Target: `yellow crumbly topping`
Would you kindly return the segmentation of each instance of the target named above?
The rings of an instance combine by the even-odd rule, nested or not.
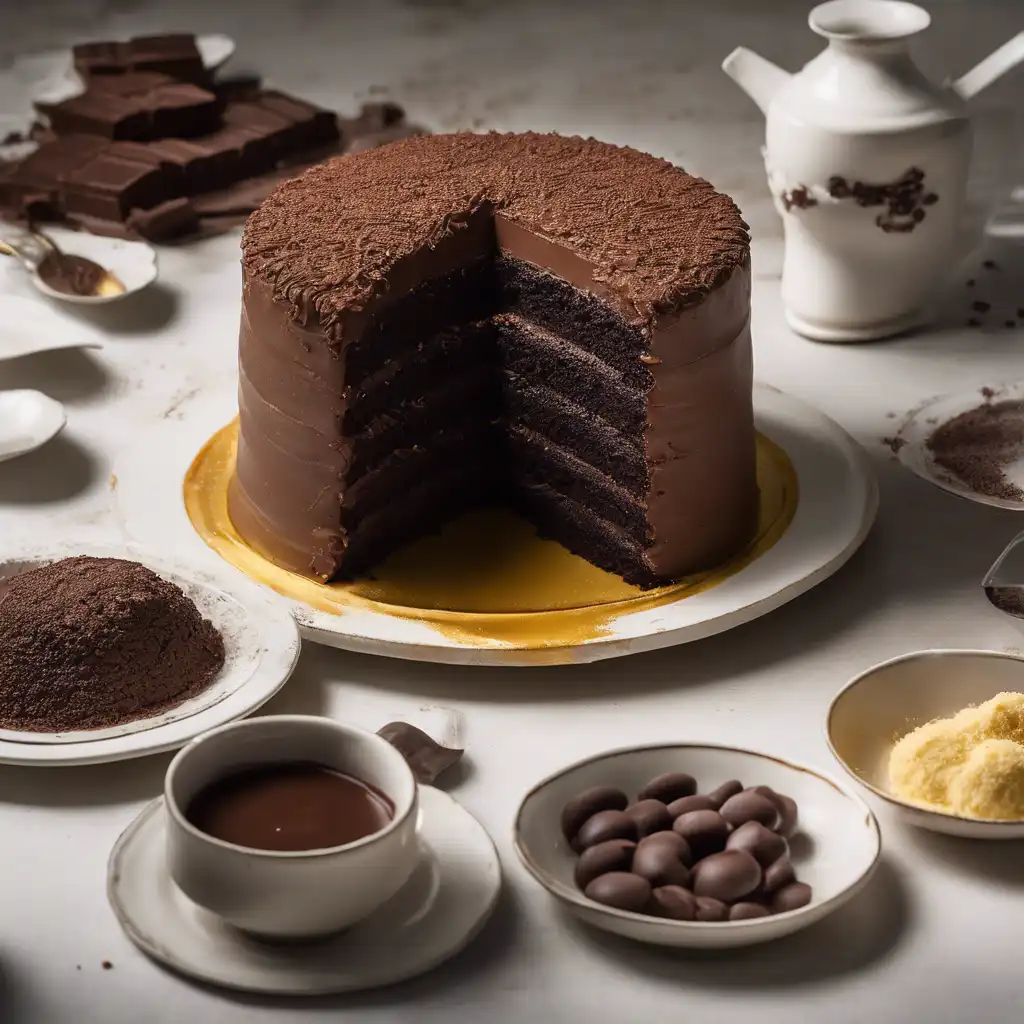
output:
[[[967,817],[1005,820],[1024,819],[1024,694],[1004,692],[977,707],[963,709],[951,718],[934,721],[915,729],[896,743],[890,755],[889,768],[890,784],[893,794],[910,802]]]

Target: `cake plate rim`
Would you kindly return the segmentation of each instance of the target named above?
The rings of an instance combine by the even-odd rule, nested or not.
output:
[[[448,664],[527,667],[582,663],[647,651],[702,639],[761,617],[806,592],[839,570],[862,545],[874,522],[878,506],[878,486],[868,454],[858,442],[826,414],[766,383],[754,386],[755,417],[760,430],[779,444],[778,433],[788,435],[790,443],[781,445],[798,473],[801,495],[794,519],[778,542],[755,561],[712,589],[640,612],[625,613],[610,622],[611,634],[560,647],[485,646],[448,636],[428,624],[380,614],[334,615],[287,598],[304,639],[327,646],[408,660]],[[182,481],[197,452],[235,415],[234,392],[208,392],[180,411],[181,420],[161,420],[116,459],[111,489],[116,516],[127,544],[172,543],[195,563],[243,575],[209,547],[192,526],[182,499]],[[621,624],[634,635],[613,632]]]

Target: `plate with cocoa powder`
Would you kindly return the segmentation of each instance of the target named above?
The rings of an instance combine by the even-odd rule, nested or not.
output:
[[[135,757],[179,747],[200,733],[253,712],[285,684],[297,660],[300,644],[296,623],[283,603],[243,579],[205,577],[145,553],[103,546],[73,546],[0,555],[0,764],[84,764]]]
[[[902,463],[923,479],[947,491],[980,503],[1016,510],[1024,510],[1024,382],[1012,384],[986,386],[959,393],[930,399],[909,414],[896,435],[886,440]]]

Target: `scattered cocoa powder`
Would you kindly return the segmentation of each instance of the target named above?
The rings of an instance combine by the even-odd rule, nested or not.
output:
[[[112,558],[75,557],[47,564],[0,581],[0,727],[22,731],[53,732],[107,727],[159,713],[202,691],[217,676],[226,659],[223,638],[181,589],[138,563]]]
[[[985,404],[957,416],[938,427],[928,439],[927,446],[937,464],[951,473],[969,488],[981,494],[1011,500],[1024,500],[1024,491],[1006,477],[1004,470],[1024,455],[1024,400],[992,402],[995,392],[984,387],[981,393],[986,399]]]
[[[882,437],[882,443],[888,447],[892,452],[894,454],[898,454],[901,449],[907,444],[906,440],[898,436],[887,437]]]

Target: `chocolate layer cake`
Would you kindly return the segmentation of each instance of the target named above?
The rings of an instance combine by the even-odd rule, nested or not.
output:
[[[718,563],[743,548],[754,532],[758,509],[749,325],[749,254],[747,230],[733,201],[664,160],[592,140],[531,134],[434,136],[412,139],[322,165],[280,186],[249,220],[243,239],[243,299],[240,341],[240,446],[228,504],[235,525],[251,544],[279,565],[323,579],[348,579],[473,504],[501,502],[522,511],[544,535],[630,582],[647,588]]]

